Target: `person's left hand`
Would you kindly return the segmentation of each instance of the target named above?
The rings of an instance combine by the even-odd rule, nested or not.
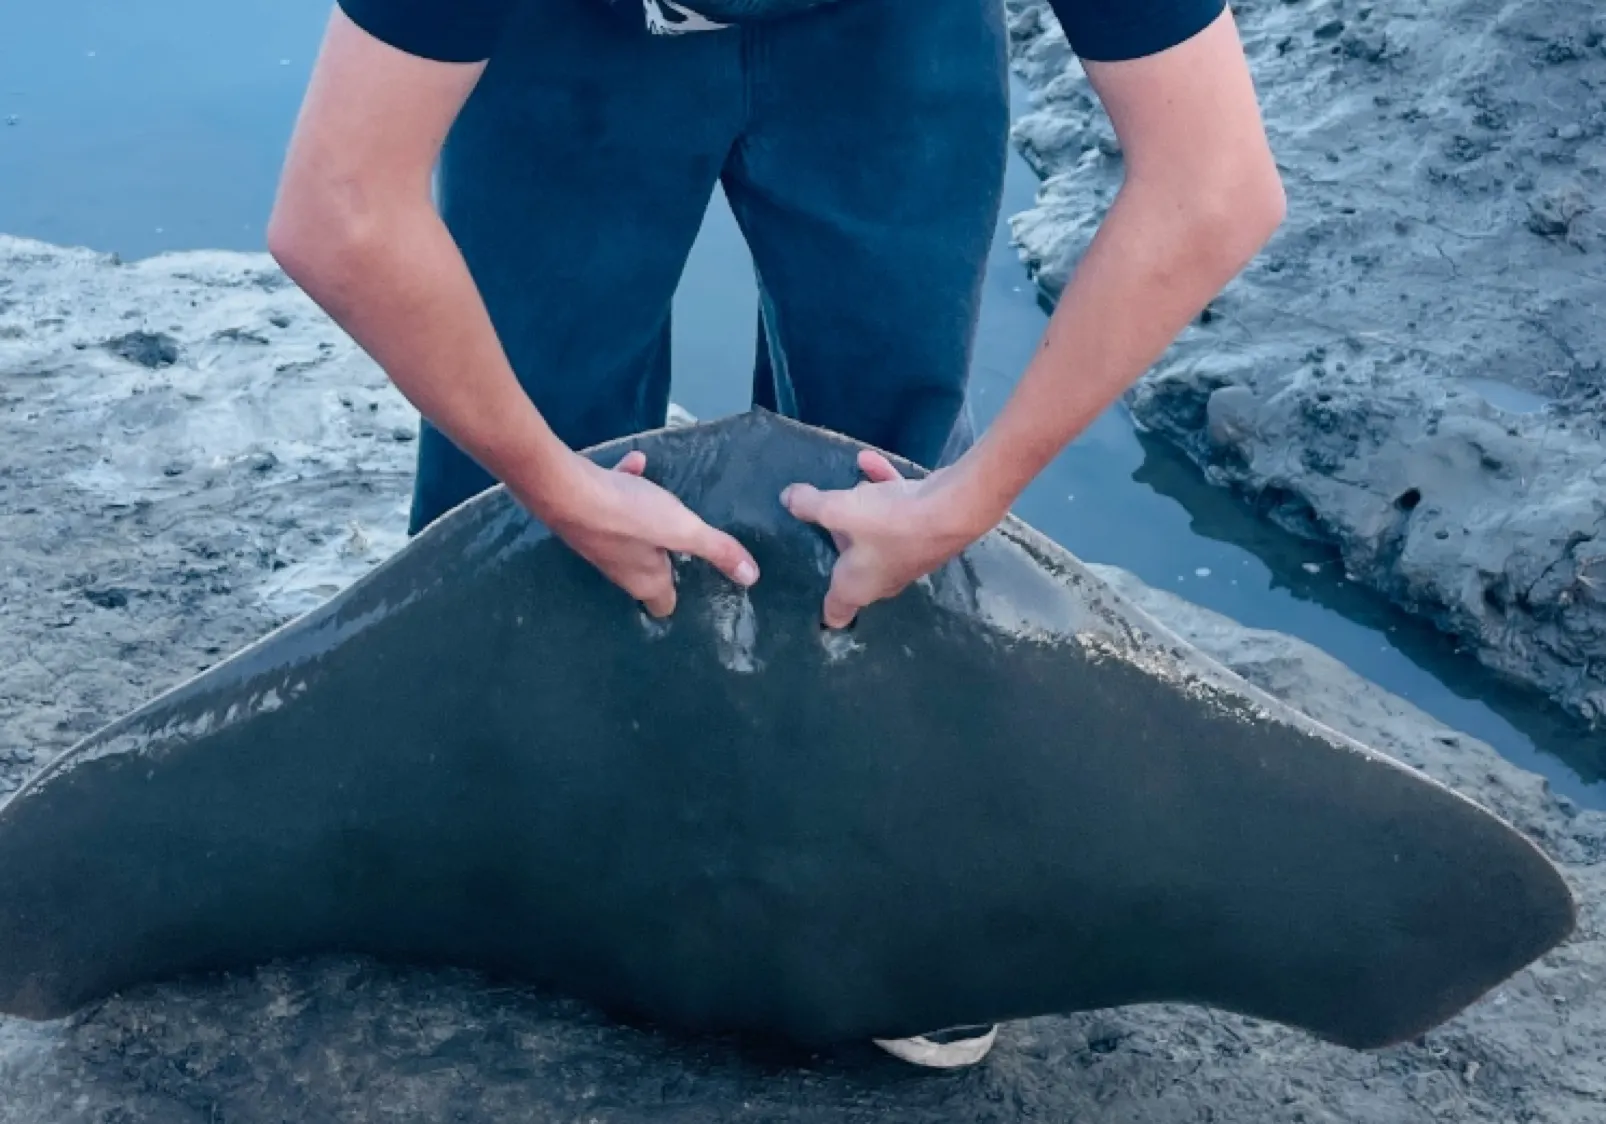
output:
[[[820,526],[831,533],[839,552],[824,605],[823,621],[830,628],[846,628],[865,606],[897,595],[909,584],[934,571],[988,531],[995,521],[980,520],[958,499],[951,469],[938,470],[922,480],[906,480],[881,454],[866,450],[859,453],[858,466],[868,479],[851,489],[823,492],[808,484],[796,483],[784,490],[780,499],[794,517]]]

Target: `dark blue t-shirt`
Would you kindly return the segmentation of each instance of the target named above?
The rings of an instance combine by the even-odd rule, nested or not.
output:
[[[351,20],[379,39],[412,55],[444,61],[475,62],[489,58],[510,12],[520,3],[539,3],[543,0],[338,0]],[[1177,45],[1204,29],[1222,12],[1225,0],[1048,0],[1075,51],[1083,60],[1118,61],[1148,56]],[[649,27],[667,31],[691,30],[701,23],[734,24],[754,22],[825,4],[852,0],[597,0],[618,4],[641,5]]]

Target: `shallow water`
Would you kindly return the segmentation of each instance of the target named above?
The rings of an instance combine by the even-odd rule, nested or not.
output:
[[[139,256],[170,249],[205,247],[260,250],[278,167],[329,6],[328,0],[162,0],[159,15],[124,0],[56,0],[7,10],[0,25],[0,208],[0,231]],[[1557,789],[1593,806],[1606,807],[1606,747],[1558,712],[1496,680],[1441,636],[1347,581],[1333,555],[1255,520],[1231,498],[1208,486],[1177,453],[1136,433],[1123,409],[1109,411],[1040,477],[1016,507],[1018,513],[1086,560],[1111,563],[1249,625],[1297,634],[1445,722],[1491,743],[1509,758],[1548,777]],[[675,398],[704,418],[746,407],[750,382],[755,298],[749,258],[723,200],[716,196],[676,300]],[[1036,345],[1047,318],[1008,241],[1007,217],[1031,204],[1037,180],[1022,160],[1013,157],[988,281],[973,382],[978,422],[994,416]]]
[[[1460,380],[1462,386],[1473,391],[1497,409],[1514,414],[1529,414],[1542,412],[1554,402],[1550,398],[1491,379],[1479,377],[1466,377]]]

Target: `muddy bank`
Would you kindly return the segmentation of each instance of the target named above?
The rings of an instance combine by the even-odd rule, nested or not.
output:
[[[344,958],[148,989],[47,1026],[0,1020],[0,1124],[255,1124],[396,1119],[484,1121],[1093,1121],[1395,1124],[1436,1120],[1577,1124],[1598,1119],[1606,1088],[1606,815],[1579,811],[1482,744],[1439,725],[1300,642],[1248,629],[1110,572],[1156,615],[1265,689],[1427,771],[1510,818],[1561,863],[1584,911],[1578,937],[1423,1041],[1373,1054],[1351,1053],[1251,1020],[1167,1005],[1033,1021],[1008,1027],[993,1058],[974,1072],[932,1078],[860,1046],[811,1057],[684,1042],[609,1023],[575,1005],[454,973],[393,970]],[[181,254],[125,266],[89,253],[0,238],[0,791],[6,791],[81,735],[331,594],[402,543],[415,417],[379,373],[261,255]]]
[[[1246,0],[1234,4],[1289,195],[1289,218],[1273,242],[1128,397],[1138,423],[1182,446],[1205,473],[1290,530],[1335,545],[1351,575],[1460,639],[1483,662],[1595,721],[1606,719],[1606,326],[1606,18],[1594,0],[1536,0],[1518,5],[1475,0]],[[1046,179],[1037,207],[1014,218],[1014,232],[1036,280],[1051,295],[1060,289],[1120,182],[1120,150],[1043,0],[1009,0],[1015,66],[1039,104],[1017,124],[1016,142]]]

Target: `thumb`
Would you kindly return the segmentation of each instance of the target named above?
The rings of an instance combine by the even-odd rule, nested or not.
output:
[[[640,477],[643,473],[646,465],[646,456],[641,450],[633,450],[628,453],[614,466],[614,471]]]
[[[885,483],[903,479],[898,470],[880,453],[868,449],[860,452],[857,459],[858,467],[872,483]]]
[[[827,529],[832,529],[840,512],[832,494],[824,493],[811,485],[803,483],[793,483],[781,493],[781,502],[793,516],[799,520],[816,524]]]

